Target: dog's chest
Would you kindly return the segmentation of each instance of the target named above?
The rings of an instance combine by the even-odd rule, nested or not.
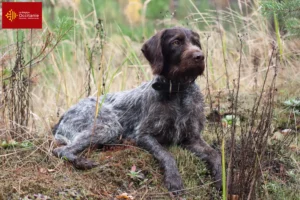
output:
[[[176,144],[183,140],[190,133],[197,130],[199,126],[199,121],[195,117],[195,113],[197,108],[193,108],[181,103],[180,107],[177,103],[171,104],[163,104],[163,103],[155,106],[152,110],[150,108],[149,118],[146,119],[146,124],[148,125],[147,130],[151,130],[151,134],[162,144]]]

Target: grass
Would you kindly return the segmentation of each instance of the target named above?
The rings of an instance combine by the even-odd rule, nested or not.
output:
[[[79,198],[106,199],[113,198],[118,194],[126,192],[134,196],[138,199],[143,196],[146,199],[152,198],[165,199],[169,199],[169,194],[162,184],[162,176],[157,163],[150,154],[142,150],[131,147],[124,148],[108,147],[100,152],[94,152],[90,155],[91,159],[96,160],[101,163],[101,167],[86,171],[80,171],[76,170],[70,165],[62,160],[57,159],[47,153],[48,144],[36,144],[33,148],[25,149],[7,149],[1,152],[6,154],[7,159],[1,163],[4,170],[0,178],[6,181],[1,183],[0,197],[4,199],[12,198],[15,199],[30,197],[34,195],[42,194],[49,197],[58,197],[58,199],[70,198],[75,197]],[[170,152],[174,153],[187,190],[186,195],[195,199],[209,199],[209,195],[216,195],[216,192],[211,191],[211,180],[207,175],[207,171],[203,163],[186,151],[173,147]],[[129,175],[131,167],[135,165],[142,178],[136,179]],[[22,162],[22,157],[26,158],[27,162]],[[9,156],[12,152],[15,156]],[[18,164],[17,168],[13,167]]]
[[[147,5],[144,25],[141,20],[134,24],[129,23],[123,11],[127,5],[125,1],[110,1],[80,0],[67,5],[62,1],[56,3],[53,8],[45,3],[44,12],[43,30],[23,30],[18,32],[14,30],[0,30],[0,53],[1,95],[6,94],[3,88],[3,83],[8,83],[15,61],[17,34],[22,35],[24,42],[24,59],[27,64],[31,56],[38,56],[36,61],[42,60],[33,66],[30,74],[27,66],[23,72],[25,76],[31,74],[29,78],[31,84],[30,99],[30,114],[29,125],[23,134],[11,132],[9,119],[5,112],[0,119],[0,144],[5,141],[6,145],[0,145],[0,164],[2,172],[0,186],[0,199],[39,198],[43,195],[60,199],[72,198],[87,199],[111,199],[125,192],[139,199],[170,199],[169,195],[163,186],[161,172],[155,160],[147,153],[136,148],[109,148],[101,151],[85,152],[87,156],[101,163],[100,167],[87,171],[77,171],[69,164],[52,156],[51,151],[55,145],[51,132],[51,128],[69,107],[88,94],[88,85],[92,96],[133,88],[152,77],[150,69],[140,50],[144,41],[162,28],[173,26],[185,26],[191,28],[200,34],[202,46],[207,56],[207,74],[197,79],[208,105],[219,111],[222,116],[231,111],[232,101],[228,101],[233,90],[238,89],[233,81],[239,78],[238,69],[240,68],[239,108],[242,112],[237,114],[241,122],[243,117],[247,119],[247,109],[251,110],[264,82],[265,75],[268,69],[273,44],[279,44],[280,59],[276,81],[276,95],[272,126],[275,130],[270,134],[268,152],[275,161],[259,168],[263,176],[261,185],[256,195],[263,199],[299,199],[299,149],[299,118],[294,109],[286,108],[282,102],[298,97],[300,85],[298,65],[299,61],[299,38],[288,40],[283,37],[279,38],[279,30],[274,33],[269,28],[269,22],[257,9],[258,2],[254,1],[248,15],[237,10],[217,10],[206,1],[179,1],[180,9],[175,19],[168,11],[168,3],[162,1],[158,4],[151,0]],[[211,180],[203,163],[184,150],[172,146],[170,149],[175,157],[185,185],[187,199],[216,199],[220,198],[211,185]],[[206,126],[203,136],[210,144],[216,143],[219,150],[218,134],[227,141],[230,136],[231,126],[214,124]],[[99,18],[103,20],[104,33],[98,34],[95,27]],[[288,128],[293,130],[280,140],[273,136]],[[226,141],[224,158],[228,165],[230,145]],[[134,165],[141,178],[128,175]],[[242,133],[241,125],[237,125],[237,144]],[[271,76],[266,79],[266,88],[271,87]],[[3,114],[7,105],[2,101],[0,109]],[[17,146],[13,141],[15,133],[19,137]],[[271,74],[276,60],[271,59]],[[207,116],[211,111],[209,106],[205,108]],[[262,94],[262,103],[267,99],[267,95]],[[21,145],[23,140],[33,145]],[[227,190],[232,198],[236,195]],[[41,51],[47,42],[47,49]],[[240,40],[244,42],[240,49]],[[92,72],[87,73],[92,65]],[[30,37],[34,38],[31,45]]]

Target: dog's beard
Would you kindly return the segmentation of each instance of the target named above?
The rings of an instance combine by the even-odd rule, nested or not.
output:
[[[203,74],[204,68],[204,64],[186,63],[182,63],[178,66],[173,66],[168,73],[166,77],[166,78],[170,80],[175,81],[182,83],[188,83],[193,81],[199,76]]]

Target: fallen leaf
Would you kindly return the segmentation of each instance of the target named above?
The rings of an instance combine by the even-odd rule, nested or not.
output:
[[[131,168],[131,171],[134,172],[136,171],[136,166],[134,164]]]
[[[280,132],[285,136],[291,132],[293,130],[289,129],[285,129]]]
[[[118,199],[124,200],[122,199],[129,200],[133,200],[134,199],[133,196],[127,194],[127,193],[123,193],[121,194],[116,196],[117,200]]]
[[[43,174],[46,174],[47,173],[47,169],[45,168],[39,168],[39,172]]]

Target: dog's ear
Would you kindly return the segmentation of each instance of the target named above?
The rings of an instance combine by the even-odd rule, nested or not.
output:
[[[152,36],[149,40],[144,43],[141,50],[143,53],[145,57],[149,62],[151,66],[153,74],[159,74],[162,72],[163,68],[163,57],[161,43],[161,37],[164,31],[161,31],[156,34],[157,35]]]

